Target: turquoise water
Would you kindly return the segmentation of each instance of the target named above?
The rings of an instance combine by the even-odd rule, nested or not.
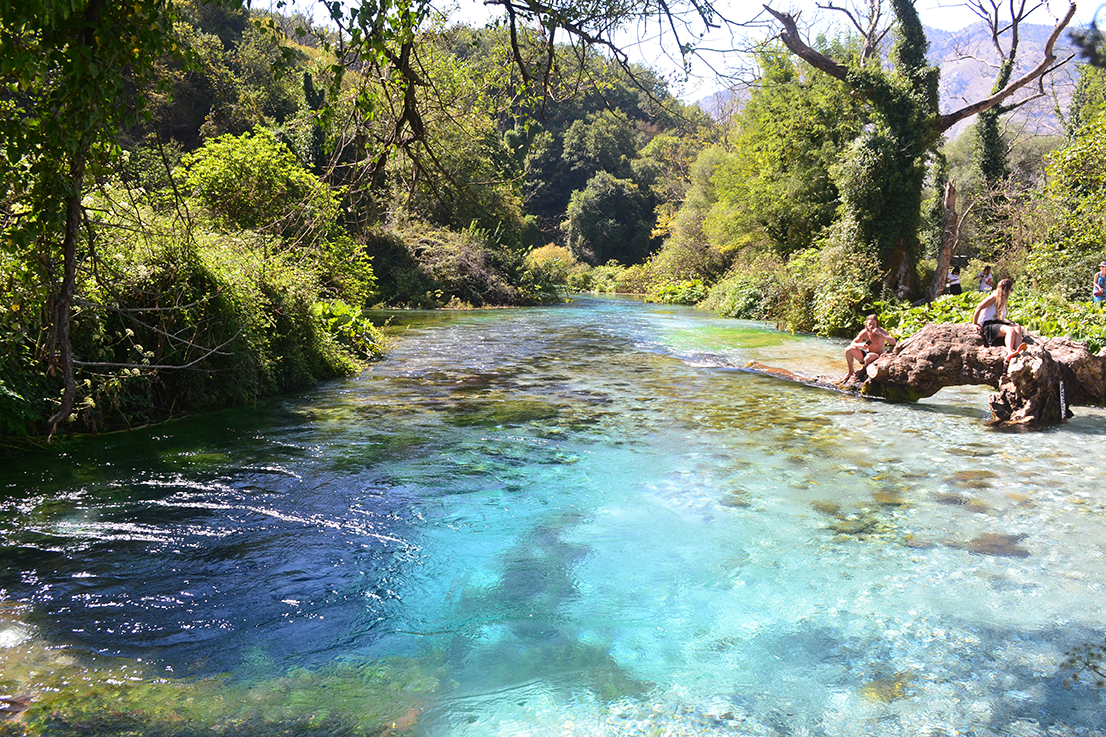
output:
[[[394,714],[358,727],[367,733],[446,735],[1106,735],[1102,692],[1084,685],[1065,687],[1060,665],[1070,647],[1104,639],[1106,528],[1105,412],[1078,408],[1075,420],[1045,433],[1001,433],[986,428],[986,389],[947,390],[914,407],[868,402],[738,370],[750,359],[809,375],[844,373],[844,342],[798,337],[696,311],[615,299],[583,298],[559,308],[397,315],[391,355],[360,376],[255,408],[184,420],[11,459],[0,472],[0,686],[20,694],[86,688],[110,662],[110,682],[184,684],[265,689],[269,721],[381,709],[362,688],[387,666]],[[246,696],[212,700],[207,714],[219,730],[242,713]]]

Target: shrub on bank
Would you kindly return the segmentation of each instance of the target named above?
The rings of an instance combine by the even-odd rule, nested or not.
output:
[[[183,181],[186,188],[210,213],[224,222],[230,230],[245,229],[269,229],[291,239],[314,241],[335,227],[339,213],[338,200],[327,185],[301,166],[290,149],[278,141],[271,131],[259,126],[242,136],[222,135],[207,142],[198,150],[183,157]]]
[[[613,261],[604,265],[592,267],[585,265],[580,269],[575,269],[570,273],[569,284],[575,292],[614,293],[623,292],[622,285],[622,277],[628,269]]]
[[[587,270],[586,265],[580,264],[566,247],[550,244],[530,251],[526,256],[524,278],[526,289],[534,295],[540,303],[551,303],[563,300],[567,293],[581,291],[574,283],[578,274]]]
[[[651,285],[647,295],[649,301],[667,304],[694,305],[702,301],[710,291],[701,279],[689,279],[680,282],[661,285]]]
[[[103,308],[90,307],[75,316],[74,345],[77,354],[100,368],[81,371],[86,380],[77,415],[86,429],[133,425],[180,413],[251,402],[268,395],[308,386],[322,379],[349,373],[358,366],[351,352],[342,349],[341,333],[314,308],[320,297],[319,281],[290,255],[276,250],[261,237],[246,232],[238,237],[198,232],[194,241],[177,240],[173,232],[147,235],[138,242],[123,234],[103,248],[101,276],[83,279],[78,292]]]
[[[42,313],[45,303],[44,290],[30,259],[0,249],[0,273],[8,277],[0,282],[0,360],[0,437],[29,435],[38,421],[50,414],[51,408],[46,398],[56,390],[57,381],[50,378],[39,364],[37,347],[45,317]]]
[[[357,370],[360,361],[380,356],[385,344],[381,332],[353,313],[350,320],[336,319],[340,303],[332,298],[320,309],[324,293],[315,260],[281,248],[277,240],[248,231],[233,235],[180,226],[180,221],[150,212],[114,208],[106,201],[97,203],[99,218],[93,225],[97,251],[80,269],[70,338],[77,361],[77,402],[67,428],[78,431],[98,431],[158,421],[176,414],[244,403]],[[11,348],[0,360],[0,435],[38,435],[55,408],[61,391],[60,377],[50,375],[44,342],[46,316],[24,310],[23,304],[43,304],[41,300],[20,297],[21,283],[0,284],[9,307],[0,316],[0,333]],[[371,289],[370,269],[358,284],[329,290],[356,293]],[[27,278],[28,290],[41,283],[41,274]]]
[[[407,221],[387,230],[377,229],[363,236],[365,252],[373,258],[373,269],[379,284],[377,300],[381,306],[423,309],[432,309],[462,304],[474,307],[531,305],[560,301],[562,292],[551,279],[555,274],[526,269],[526,252],[501,242],[497,234],[474,226],[458,232],[416,221]]]
[[[841,241],[830,239],[820,246],[808,248],[794,254],[785,262],[775,254],[764,254],[735,262],[723,278],[713,287],[701,306],[723,316],[772,321],[780,328],[795,332],[811,332],[821,335],[845,336],[854,333],[873,300],[872,285],[878,281],[876,262]]]
[[[786,289],[785,284],[788,276],[782,263],[776,258],[766,258],[735,264],[722,280],[711,289],[700,305],[724,317],[760,320],[773,320],[779,315],[781,298]]]

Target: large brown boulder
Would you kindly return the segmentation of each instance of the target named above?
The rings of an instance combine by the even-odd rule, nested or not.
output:
[[[988,398],[995,423],[1032,426],[1054,424],[1070,416],[1069,405],[1106,405],[1106,350],[1092,355],[1085,345],[1067,338],[1037,339],[1028,336],[1026,350],[1005,362],[1005,347],[988,348],[983,343],[981,329],[973,324],[929,324],[877,360],[847,384],[839,385],[843,390],[896,401],[913,401],[933,395],[943,387],[962,385],[988,385],[998,390]]]
[[[1084,344],[1065,337],[1049,338],[1043,343],[1044,347],[1061,366],[1068,404],[1080,406],[1106,406],[1106,349],[1092,355]]]
[[[1030,346],[1027,350],[1011,359],[999,382],[998,393],[989,395],[989,405],[995,421],[1002,424],[1037,425],[1055,424],[1065,419],[1066,407],[1062,407],[1060,390],[1061,366],[1044,347]]]
[[[997,388],[1004,368],[1005,348],[988,348],[983,345],[981,329],[973,324],[928,324],[921,330],[895,346],[894,350],[883,355],[868,367],[866,376],[861,377],[861,392],[867,395],[897,399],[914,400],[931,396],[944,387],[963,385],[987,385]]]

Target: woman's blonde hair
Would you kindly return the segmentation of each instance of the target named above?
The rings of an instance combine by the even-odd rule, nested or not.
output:
[[[994,303],[996,312],[995,315],[996,319],[1004,319],[1007,305],[1008,299],[1013,287],[1013,279],[1009,278],[1005,278],[998,282],[996,289],[996,298]]]

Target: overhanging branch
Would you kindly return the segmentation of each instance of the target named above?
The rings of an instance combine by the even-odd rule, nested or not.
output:
[[[960,121],[998,105],[1019,90],[1050,71],[1057,58],[1054,48],[1059,36],[1073,18],[1076,8],[1075,4],[1070,4],[1066,14],[1058,22],[1052,31],[1045,45],[1043,59],[1031,70],[988,98],[966,106],[952,113],[939,116],[937,124],[937,132],[944,132]]]
[[[799,33],[797,26],[797,17],[787,13],[782,13],[774,10],[767,5],[763,5],[764,9],[783,25],[784,29],[779,35],[780,39],[790,51],[821,71],[844,82],[848,74],[848,68],[829,57],[817,51],[805,43]]]

